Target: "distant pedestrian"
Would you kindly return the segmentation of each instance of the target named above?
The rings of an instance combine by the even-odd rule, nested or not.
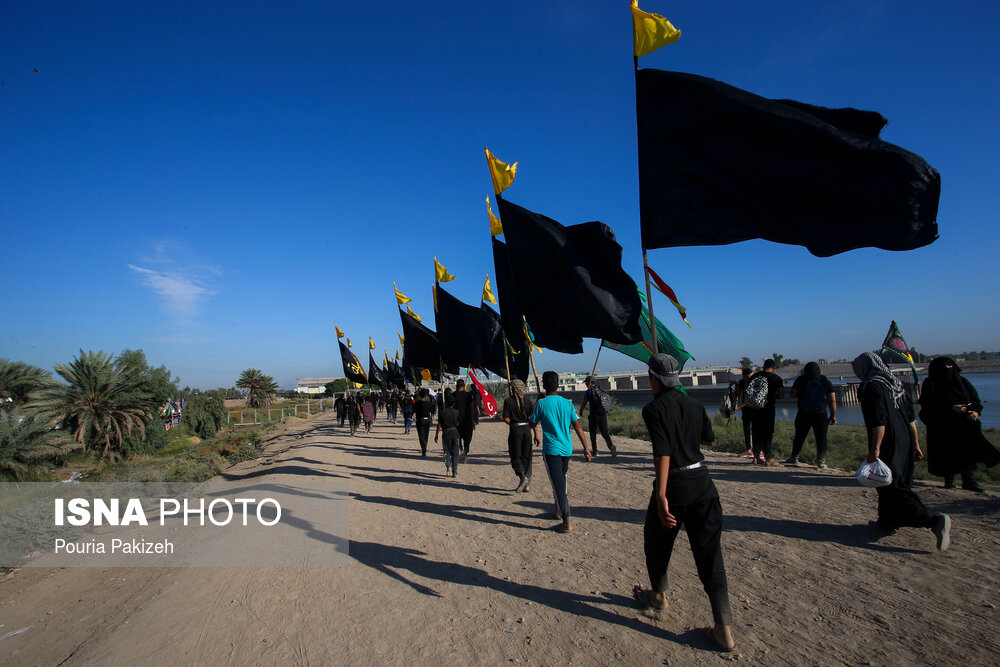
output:
[[[519,481],[514,492],[528,492],[532,474],[532,435],[533,428],[528,420],[534,409],[534,403],[525,396],[525,383],[518,379],[513,379],[510,384],[510,390],[503,406],[502,417],[505,423],[509,425],[508,442],[508,449],[511,465]]]
[[[607,419],[609,406],[611,405],[610,396],[596,385],[591,376],[587,376],[585,380],[586,391],[582,401],[580,415],[589,406],[588,422],[592,455],[597,457],[597,433],[600,432],[612,457],[617,457],[617,450],[613,443],[609,432]]]
[[[773,466],[783,465],[774,459],[772,446],[776,411],[776,401],[784,397],[783,380],[775,373],[776,365],[774,359],[766,359],[761,371],[751,376],[745,392],[745,403],[739,407],[750,411],[751,431],[751,445],[755,463]]]
[[[969,381],[961,375],[961,370],[951,357],[936,357],[928,365],[928,376],[923,383],[919,401],[921,408],[919,415],[927,428],[928,469],[930,473],[944,478],[944,488],[953,488],[955,475],[961,475],[963,489],[976,492],[984,492],[973,476],[976,465],[981,462],[990,467],[1000,462],[1000,453],[982,434],[980,415],[984,407],[977,391]]]
[[[334,403],[334,408],[336,412],[336,416],[339,422],[339,426],[343,427],[347,414],[347,408],[346,393],[337,397]]]
[[[413,400],[411,395],[407,390],[400,399],[400,407],[404,420],[404,435],[410,433],[413,417]]]
[[[460,414],[456,408],[453,395],[448,394],[444,397],[445,407],[440,411],[435,436],[435,443],[439,441],[439,436],[443,436],[443,447],[446,470],[445,475],[457,479],[461,448],[461,439],[459,429]]]
[[[460,378],[456,383],[456,388],[453,395],[461,417],[459,428],[463,444],[463,451],[460,458],[464,461],[469,452],[474,431],[481,411],[479,406],[480,401],[478,392],[466,391],[466,382]]]
[[[644,527],[644,552],[651,590],[646,590],[639,584],[634,589],[634,596],[643,607],[654,612],[662,611],[667,607],[668,569],[675,540],[682,525],[686,530],[699,577],[710,601],[715,625],[707,634],[723,651],[734,651],[735,645],[731,630],[733,620],[728,591],[728,584],[721,547],[723,513],[718,493],[705,465],[700,446],[713,444],[715,438],[711,423],[703,406],[680,392],[679,364],[674,357],[661,353],[651,356],[648,363],[650,384],[655,396],[643,409],[642,415],[652,443],[655,476]]]
[[[361,421],[361,398],[359,393],[356,392],[348,397],[347,402],[347,413],[351,436],[355,435]]]
[[[798,410],[794,421],[795,429],[791,454],[784,464],[798,465],[801,451],[810,429],[812,429],[816,442],[817,452],[817,468],[827,469],[826,459],[828,448],[828,427],[837,423],[837,408],[836,395],[832,384],[821,372],[819,364],[811,361],[806,364],[801,375],[794,382],[790,392],[791,397],[798,400]]]
[[[853,370],[862,383],[858,392],[868,436],[869,451],[865,461],[873,464],[878,458],[891,469],[893,479],[890,485],[877,487],[878,499],[878,527],[890,533],[901,527],[921,527],[931,529],[936,537],[938,550],[946,550],[950,543],[950,517],[945,514],[934,514],[928,510],[911,487],[915,462],[924,459],[920,446],[911,401],[901,383],[875,353],[867,352],[857,357],[852,363]]]
[[[366,433],[370,432],[375,416],[375,405],[373,396],[370,393],[365,396],[361,406],[362,416]]]
[[[745,393],[752,374],[752,368],[741,368],[742,378],[737,384],[738,408],[741,416],[745,446],[745,450],[741,457],[750,458],[754,458],[751,433],[751,421],[752,415],[750,410],[739,409],[745,404]]]
[[[428,440],[431,423],[431,416],[433,409],[433,404],[429,396],[429,392],[427,388],[421,388],[418,393],[418,397],[413,406],[413,416],[415,421],[418,438],[421,450],[421,456],[426,457],[427,453]]]
[[[583,447],[586,460],[590,461],[592,457],[572,402],[558,395],[559,375],[552,371],[543,372],[542,382],[545,396],[537,402],[529,419],[533,429],[541,424],[543,436],[541,443],[535,430],[535,445],[543,444],[543,459],[552,485],[556,519],[562,523],[556,527],[558,532],[571,532],[570,515],[567,487],[567,477],[570,459],[573,451],[571,429],[575,430]]]

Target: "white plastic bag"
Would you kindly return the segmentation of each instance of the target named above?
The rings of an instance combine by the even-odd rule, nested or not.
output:
[[[876,459],[874,463],[863,462],[857,471],[855,476],[861,485],[868,487],[879,487],[886,486],[892,483],[892,473],[889,467],[880,459]]]

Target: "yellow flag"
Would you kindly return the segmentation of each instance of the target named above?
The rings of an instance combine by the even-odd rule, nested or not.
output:
[[[497,159],[485,146],[484,149],[488,163],[495,194],[498,195],[511,186],[516,174],[517,162],[511,165]]]
[[[395,359],[397,361],[402,361],[398,348],[396,352]]]
[[[497,303],[492,291],[489,277],[487,274],[485,280],[482,297],[482,301],[486,302],[487,301],[492,303],[496,305]]]
[[[405,340],[403,336],[397,332],[397,335],[399,339],[400,345],[400,346],[405,348]]]
[[[451,281],[455,279],[455,276],[449,274],[445,267],[438,262],[435,255],[434,259],[435,271],[435,281],[438,283]]]
[[[407,312],[407,314],[414,318],[417,322],[422,322],[422,318],[418,316],[415,312],[413,312],[409,305],[406,306]]]
[[[352,346],[349,336],[347,339],[346,337],[346,341],[348,348],[351,348]]]
[[[663,46],[677,41],[680,37],[681,31],[676,29],[666,18],[658,14],[644,12],[638,8],[638,0],[631,0],[631,10],[633,18],[634,56],[641,57]]]
[[[436,284],[432,285],[433,307],[436,314],[438,306],[437,303],[437,282]]]
[[[369,348],[370,350],[374,350],[376,347],[376,346],[371,336],[369,339]]]
[[[336,335],[338,339],[344,337],[345,335],[343,331],[335,324]]]
[[[430,382],[432,378],[430,371],[427,369],[422,369],[420,373],[421,378],[425,381]]]
[[[490,222],[490,228],[492,237],[503,234],[502,224],[492,211],[489,198],[487,195],[486,200],[488,210],[488,214]]]
[[[395,294],[397,301],[397,305],[401,306],[411,301],[411,299],[407,297],[401,292],[396,287],[395,281],[393,282]]]

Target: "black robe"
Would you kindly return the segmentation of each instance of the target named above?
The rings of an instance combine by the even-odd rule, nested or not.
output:
[[[980,420],[970,420],[963,414],[954,412],[953,405],[967,405],[971,411],[981,413],[983,405],[976,390],[968,380],[955,372],[948,374],[933,374],[923,381],[920,399],[921,408],[919,416],[927,428],[928,469],[931,474],[943,477],[950,477],[964,472],[981,461],[990,467],[1000,462],[1000,453],[986,438],[982,433]]]

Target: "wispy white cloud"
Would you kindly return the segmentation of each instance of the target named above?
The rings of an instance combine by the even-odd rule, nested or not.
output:
[[[163,272],[148,268],[129,264],[128,268],[141,277],[142,282],[161,298],[167,311],[176,318],[183,321],[187,321],[193,318],[197,313],[202,300],[213,293],[210,289],[199,281],[193,278],[175,271]]]

